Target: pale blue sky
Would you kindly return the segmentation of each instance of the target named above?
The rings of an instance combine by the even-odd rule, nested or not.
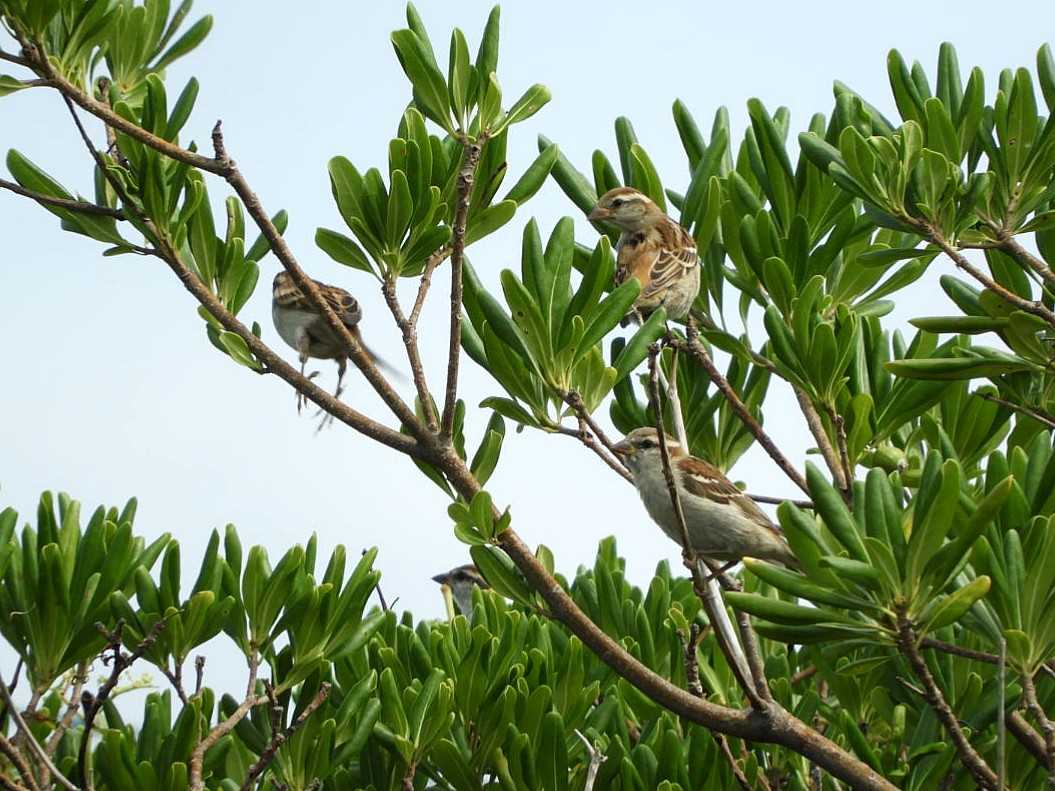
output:
[[[439,616],[443,607],[431,575],[468,558],[450,531],[445,498],[404,459],[340,426],[315,437],[311,420],[295,415],[293,392],[275,377],[257,377],[211,349],[192,301],[163,264],[139,257],[101,258],[102,245],[59,231],[57,220],[34,204],[6,193],[0,195],[3,385],[0,389],[0,502],[31,516],[41,489],[66,490],[92,507],[139,496],[138,530],[150,537],[169,530],[182,544],[186,583],[212,528],[235,522],[245,545],[262,542],[275,556],[317,531],[323,555],[339,541],[352,552],[377,544],[385,594],[421,616]],[[842,79],[894,118],[885,71],[886,51],[894,46],[932,72],[941,40],[955,42],[963,69],[984,68],[990,98],[1000,67],[1030,66],[1051,24],[1048,3],[907,2],[870,7],[840,3],[559,3],[547,1],[504,6],[499,77],[509,101],[534,81],[548,84],[554,100],[515,132],[509,148],[510,172],[517,175],[536,153],[535,135],[544,132],[584,171],[594,147],[614,154],[612,120],[627,114],[669,188],[684,189],[687,173],[669,108],[676,97],[685,101],[706,129],[717,105],[728,105],[737,141],[745,125],[745,100],[756,95],[771,109],[787,104],[796,132],[814,111],[830,112],[832,79]],[[198,106],[184,133],[205,141],[215,119],[223,118],[228,148],[271,213],[285,207],[292,216],[287,238],[310,274],[353,290],[365,306],[364,332],[371,345],[406,371],[399,340],[373,279],[334,264],[312,244],[316,226],[341,227],[325,175],[327,159],[341,153],[362,167],[382,164],[409,91],[387,36],[404,23],[402,3],[310,2],[296,4],[198,0],[194,14],[214,13],[215,29],[202,47],[170,70],[170,93],[195,74],[202,83]],[[592,561],[598,539],[615,532],[634,580],[641,583],[660,558],[678,559],[675,547],[648,521],[633,491],[570,438],[511,430],[498,471],[488,487],[499,504],[511,504],[515,527],[529,543],[548,543],[565,573]],[[0,99],[0,147],[16,148],[74,189],[91,193],[90,166],[56,94],[40,89]],[[508,226],[470,251],[475,267],[494,286],[501,268],[518,266],[520,230],[536,215],[545,233],[561,215],[578,213],[550,181]],[[490,3],[418,2],[443,63],[451,26],[462,27],[474,49]],[[439,382],[446,344],[442,276],[422,322],[422,343],[433,381]],[[793,458],[801,458],[806,436],[786,393],[774,389],[768,429]],[[793,490],[764,454],[753,449],[733,471],[755,491],[791,495]],[[263,324],[266,339],[294,360],[271,327],[268,284],[278,264],[265,259],[260,289],[242,314]],[[932,278],[906,295],[900,317],[951,311]],[[500,391],[487,375],[468,362],[462,384],[469,405]],[[354,377],[345,399],[371,414],[388,419],[377,399]],[[470,435],[474,444],[487,415],[471,412]],[[1000,30],[994,15],[1034,21]],[[211,666],[210,683],[223,687],[226,670]],[[592,245],[596,235],[580,221],[578,239]],[[224,196],[221,182],[211,180],[214,201]],[[324,382],[333,385],[332,365],[323,364]]]

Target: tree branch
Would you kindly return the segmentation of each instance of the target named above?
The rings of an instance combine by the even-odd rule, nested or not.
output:
[[[792,385],[795,395],[810,431],[825,462],[832,474],[835,485],[840,492],[844,500],[849,503],[851,497],[848,480],[839,457],[832,444],[825,428],[822,420],[809,395],[799,387]]]
[[[256,695],[256,684],[259,665],[259,656],[254,650],[247,659],[249,670],[246,697],[232,713],[229,717],[218,723],[195,747],[191,755],[189,767],[189,786],[191,791],[203,791],[205,786],[202,774],[205,753],[225,735],[235,728],[240,721],[247,715],[252,708],[267,701],[267,696]]]
[[[438,431],[439,426],[435,408],[427,383],[423,364],[420,356],[416,326],[405,315],[399,302],[394,281],[386,277],[382,283],[382,293],[397,325],[401,331],[417,394],[418,400],[430,431]]]
[[[996,246],[1004,251],[1032,270],[1042,278],[1049,288],[1055,289],[1055,274],[1045,262],[1032,254],[1027,249],[1017,242],[1013,235],[1007,235],[1001,234],[1001,239]]]
[[[0,678],[0,694],[18,729],[29,748],[43,767],[47,769],[59,784],[69,791],[81,791],[58,770],[44,748],[37,741],[11,698],[10,691],[5,683]],[[36,788],[36,782],[30,769],[26,768],[29,774],[22,776]],[[12,750],[18,752],[16,748],[12,746]]]
[[[809,495],[808,486],[804,478],[775,444],[749,410],[739,396],[718,369],[706,349],[699,340],[698,331],[692,319],[688,325],[687,342],[683,342],[677,339],[671,339],[671,344],[675,346],[683,345],[697,359],[719,391],[724,395],[735,413],[777,465],[802,491]]]
[[[1021,310],[1028,312],[1041,318],[1055,328],[1055,314],[1040,302],[1025,299],[1015,294],[996,282],[968,261],[966,257],[949,243],[935,227],[925,221],[906,216],[901,219],[912,225],[931,242],[936,245],[961,269],[1010,304]]]
[[[88,202],[69,199],[57,198],[29,190],[14,182],[0,179],[0,188],[7,190],[45,205],[91,215],[112,217],[117,220],[125,220],[124,211]]]
[[[94,696],[86,690],[82,695],[82,705],[84,709],[84,722],[78,754],[78,774],[81,784],[87,791],[91,791],[94,786],[88,764],[91,731],[98,713],[103,707],[120,678],[121,674],[145,654],[157,639],[167,623],[161,618],[150,630],[131,653],[126,654],[121,650],[124,621],[119,619],[113,632],[107,632],[101,623],[96,626],[107,637],[107,647],[113,651],[110,675]]]
[[[1016,739],[1036,761],[1050,770],[1052,767],[1049,760],[1045,741],[1025,719],[1019,711],[1013,711],[1008,715],[1006,720],[1008,729]]]
[[[315,696],[308,704],[296,719],[286,728],[273,734],[271,741],[260,756],[257,761],[252,764],[245,780],[241,787],[241,791],[251,791],[256,780],[260,777],[270,764],[281,747],[325,701],[331,690],[331,685],[327,682],[323,682]]]
[[[898,644],[917,678],[923,685],[923,696],[947,731],[961,760],[980,787],[994,791],[998,788],[998,777],[969,742],[964,733],[956,716],[952,711],[919,650],[914,629],[903,610],[898,615]]]
[[[466,227],[471,192],[475,177],[475,171],[486,136],[483,132],[476,140],[463,142],[463,161],[457,179],[457,192],[458,198],[452,231],[451,252],[451,275],[450,324],[447,377],[440,435],[445,440],[449,440],[452,433],[456,403],[461,344],[461,324],[464,254]]]
[[[1055,725],[1045,712],[1038,699],[1034,679],[1030,674],[1024,672],[1021,676],[1023,691],[1023,698],[1027,709],[1033,716],[1044,738],[1045,748],[1047,759],[1046,764],[1049,770],[1049,786],[1055,789]]]
[[[46,80],[48,84],[76,103],[81,108],[100,119],[107,125],[177,161],[216,175],[225,176],[226,164],[183,148],[151,133],[114,112],[109,106],[87,94],[55,70],[45,54],[30,42],[23,42],[24,61],[19,65],[25,65]]]
[[[14,766],[25,786],[13,784],[13,787],[30,791],[41,791],[32,770],[21,753],[3,734],[0,734],[0,751]]]
[[[451,245],[445,245],[430,256],[427,261],[422,273],[416,298],[408,321],[412,327],[416,328],[422,310],[430,287],[432,274],[439,265],[451,255]]]
[[[997,404],[1001,405],[1035,420],[1048,428],[1055,428],[1055,417],[1044,412],[1024,405],[1017,404],[990,394],[977,391],[972,391],[972,395]]]

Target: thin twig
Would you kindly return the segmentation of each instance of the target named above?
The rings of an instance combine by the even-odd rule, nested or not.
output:
[[[590,742],[581,731],[575,729],[575,733],[585,746],[589,757],[589,763],[583,791],[592,791],[600,766],[608,757]]]
[[[416,328],[422,310],[431,284],[431,277],[437,267],[451,255],[451,245],[445,245],[428,257],[422,273],[417,294],[409,319],[411,327]]]
[[[157,249],[152,252],[168,264],[184,286],[225,329],[238,335],[247,345],[253,354],[265,367],[266,371],[277,375],[330,415],[363,434],[389,447],[419,459],[424,455],[413,438],[379,423],[357,411],[316,385],[277,354],[232,314],[200,278],[187,267],[173,244],[161,234],[149,218],[141,216],[148,230],[156,236]],[[127,207],[134,206],[119,181],[110,174],[102,155],[96,150],[72,105],[73,98],[64,96],[74,121],[89,152]],[[265,212],[263,216],[264,225],[280,244],[272,243],[272,248],[281,259],[280,250],[289,251]],[[309,286],[303,290],[322,299],[314,282],[298,269],[293,275],[306,278]],[[261,226],[258,215],[264,211],[256,201],[246,207]],[[396,401],[388,404],[395,411],[394,403],[403,404],[389,387]],[[413,426],[420,425],[409,411],[403,418],[411,417]],[[242,177],[235,171],[240,184],[244,184]],[[223,143],[221,134],[218,139],[222,151]],[[332,309],[326,304],[324,309],[332,314]]]
[[[175,690],[181,702],[185,705],[188,703],[188,697],[183,687],[182,680],[182,666],[176,663],[174,670],[170,670],[166,667],[161,668],[163,673]]]
[[[816,442],[819,451],[831,473],[836,487],[840,492],[843,498],[849,503],[850,499],[849,483],[838,454],[833,446],[822,421],[821,417],[808,394],[798,386],[792,385],[797,400],[808,427]]]
[[[1022,684],[1022,694],[1027,709],[1032,715],[1044,738],[1049,772],[1048,785],[1055,789],[1055,723],[1049,718],[1038,700],[1034,679],[1029,673],[1022,673],[1020,677]]]
[[[0,179],[0,188],[5,189],[14,193],[31,199],[42,204],[80,213],[101,216],[108,216],[118,220],[125,220],[124,211],[88,202],[54,197],[29,190],[14,182]]]
[[[1042,278],[1049,288],[1055,288],[1055,274],[1045,262],[1035,256],[1015,240],[1014,235],[1005,235],[996,246],[1004,251],[1035,272]]]
[[[1006,718],[1007,729],[1035,760],[1043,766],[1050,769],[1046,745],[1043,739],[1018,711],[1011,711]]]
[[[203,686],[204,671],[206,660],[205,656],[201,655],[195,656],[195,663],[196,679],[194,696],[196,697],[201,693]]]
[[[417,394],[418,400],[430,431],[436,432],[439,428],[438,417],[429,390],[423,365],[420,354],[415,324],[406,317],[399,302],[394,281],[386,276],[382,283],[382,293],[397,325],[401,331]]]
[[[684,668],[686,675],[686,689],[695,696],[702,699],[704,695],[704,691],[699,674],[698,648],[704,633],[697,623],[691,623],[688,637],[679,631],[679,637],[682,641]],[[744,774],[730,748],[725,735],[711,730],[711,735],[722,754],[725,758],[739,786],[746,791],[752,791],[752,787]]]
[[[747,492],[743,492],[746,496],[757,503],[775,505],[779,505],[788,502],[800,508],[810,510],[814,509],[814,503],[810,500],[798,499],[757,494]]]
[[[88,663],[82,663],[73,672],[73,676],[68,684],[69,692],[66,702],[66,710],[47,741],[46,749],[50,757],[54,757],[55,753],[64,734],[69,730],[80,708],[80,698],[83,687],[87,680],[89,668]],[[45,776],[42,781],[47,785],[47,777]]]
[[[0,60],[6,61],[18,65],[28,68],[32,68],[32,64],[26,59],[0,49]]]
[[[920,652],[913,626],[903,611],[898,613],[898,644],[917,678],[923,686],[923,696],[947,731],[961,760],[980,787],[994,791],[998,788],[998,777],[970,743],[963,731],[958,719],[951,709]]]
[[[698,331],[690,318],[685,346],[701,365],[721,393],[725,396],[734,412],[773,460],[790,479],[804,492],[809,495],[809,488],[804,478],[765,432],[760,424],[716,366],[706,349],[699,340]],[[671,341],[672,345],[678,345],[682,342],[676,339]]]
[[[47,56],[30,42],[23,42],[23,48],[26,58],[20,64],[30,68],[61,93],[72,100],[83,109],[102,120],[105,124],[172,159],[213,174],[225,176],[225,163],[188,150],[157,136],[119,115],[104,103],[97,100],[83,91],[54,69]]]
[[[375,587],[382,610],[386,612],[390,609],[380,586],[380,582],[379,580]],[[368,551],[364,548],[361,552],[361,557],[365,556]]]
[[[0,694],[25,741],[38,760],[54,777],[57,782],[69,791],[81,791],[60,772],[54,764],[44,748],[37,741],[11,698],[10,691],[4,682],[0,678]],[[35,780],[30,772],[29,776],[35,787]]]
[[[274,759],[277,752],[281,747],[325,701],[331,691],[331,683],[323,682],[315,696],[308,704],[296,719],[286,728],[275,732],[270,742],[258,759],[250,768],[246,779],[241,787],[241,791],[251,791],[255,782],[263,773]]]
[[[791,681],[792,686],[795,686],[812,677],[817,674],[818,670],[817,665],[810,665],[805,668],[801,669],[792,676]]]
[[[925,221],[908,217],[904,218],[930,241],[938,246],[960,268],[988,289],[1016,308],[1034,314],[1055,327],[1055,314],[1040,302],[1022,298],[996,282],[968,261],[966,257],[948,242],[937,229]]]
[[[625,480],[631,483],[633,482],[632,476],[623,464],[614,456],[606,452],[583,419],[577,415],[579,426],[577,430],[558,425],[554,430],[557,433],[577,439],[586,447],[597,455],[604,463]]]
[[[111,673],[95,695],[87,691],[82,694],[81,702],[84,709],[84,722],[78,754],[78,774],[80,782],[86,791],[90,791],[94,786],[88,765],[90,752],[89,748],[94,721],[118,683],[122,673],[144,655],[158,638],[166,623],[165,619],[160,619],[143,638],[135,649],[127,654],[121,650],[124,621],[118,620],[113,632],[106,631],[102,624],[97,624],[97,628],[107,637],[107,649],[114,651],[111,660]]]
[[[983,399],[1006,407],[1014,411],[1025,415],[1033,419],[1049,428],[1055,428],[1055,416],[1050,415],[1045,412],[1009,401],[987,393],[976,391],[972,391],[972,395]]]
[[[0,734],[0,752],[12,763],[22,780],[26,785],[24,786],[18,785],[18,789],[28,788],[29,791],[40,791],[40,787],[37,782],[31,768],[22,754],[3,734]]]
[[[249,669],[246,696],[232,714],[212,728],[206,736],[197,744],[192,752],[189,767],[189,786],[192,791],[203,791],[205,786],[202,774],[205,753],[225,735],[235,728],[240,721],[256,706],[268,701],[267,695],[257,695],[255,690],[259,665],[259,656],[254,650],[247,659]]]
[[[457,179],[457,202],[452,229],[451,260],[450,330],[449,337],[447,375],[440,433],[442,439],[447,440],[451,439],[456,405],[461,344],[461,327],[464,255],[466,228],[471,192],[475,177],[475,171],[486,136],[482,134],[473,142],[466,139],[463,145],[463,160]]]

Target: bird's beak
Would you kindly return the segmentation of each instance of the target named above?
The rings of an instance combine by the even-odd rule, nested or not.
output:
[[[447,583],[448,575],[444,573],[442,574],[438,574],[432,577],[431,579],[439,584],[444,585]]]
[[[635,449],[631,443],[624,439],[612,446],[612,452],[621,458],[625,458],[634,455]]]
[[[592,210],[588,216],[589,221],[598,221],[610,218],[612,214],[611,210],[598,205]]]

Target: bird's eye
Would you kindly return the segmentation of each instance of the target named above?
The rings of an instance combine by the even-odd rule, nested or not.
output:
[[[611,204],[613,208],[617,208],[623,205],[625,202],[622,198],[618,198],[613,200]]]
[[[656,443],[650,439],[646,439],[641,441],[640,445],[643,449],[647,449],[655,447]]]

